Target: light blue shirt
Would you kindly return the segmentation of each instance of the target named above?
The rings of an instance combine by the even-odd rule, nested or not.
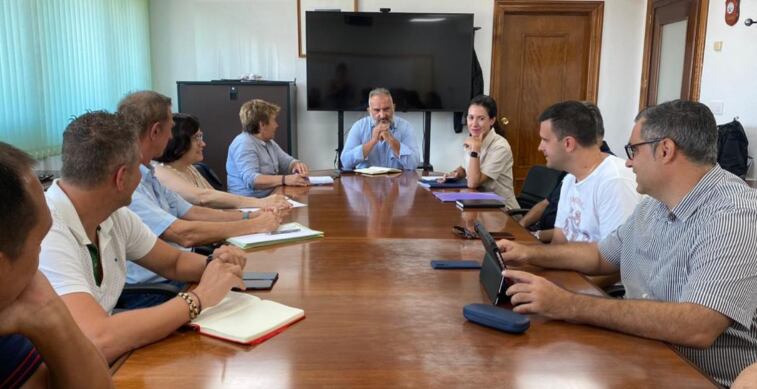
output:
[[[226,165],[228,191],[234,194],[246,196],[263,197],[270,193],[272,189],[254,189],[254,184],[258,175],[283,175],[291,173],[291,166],[296,160],[281,149],[281,148],[274,140],[264,141],[249,133],[243,132],[236,136],[229,146]]]
[[[420,159],[420,153],[414,135],[413,129],[409,122],[396,116],[390,130],[392,134],[400,143],[400,156],[396,155],[388,142],[380,141],[375,145],[366,158],[363,157],[362,145],[371,140],[374,123],[372,117],[368,116],[354,123],[349,133],[340,158],[344,169],[350,170],[375,166],[395,168],[403,170],[415,170],[418,166]]]
[[[192,205],[178,195],[161,184],[154,174],[154,167],[139,166],[142,176],[141,181],[132,196],[132,201],[129,207],[133,212],[137,214],[147,227],[157,236],[162,235],[169,226],[188,212]],[[127,263],[127,283],[161,282],[165,279],[146,269],[134,263]]]

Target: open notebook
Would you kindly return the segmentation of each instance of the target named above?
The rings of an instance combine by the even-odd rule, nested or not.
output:
[[[291,307],[269,300],[263,300],[250,294],[235,292],[229,292],[227,296],[217,305],[205,310],[188,324],[202,334],[221,339],[244,344],[258,344],[272,337],[281,332],[289,326],[305,317],[304,310]]]
[[[400,169],[384,167],[371,166],[371,167],[366,168],[354,169],[354,172],[366,175],[375,175],[393,173],[399,173],[403,172]]]
[[[285,242],[298,241],[318,237],[323,237],[323,232],[310,229],[296,222],[281,224],[276,232],[264,233],[259,233],[228,238],[227,242],[244,249],[269,245]]]

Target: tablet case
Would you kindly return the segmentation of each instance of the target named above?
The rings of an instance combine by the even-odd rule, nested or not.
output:
[[[502,262],[501,254],[492,236],[480,222],[476,221],[474,224],[474,229],[479,236],[485,249],[486,253],[482,261],[482,266],[479,275],[479,279],[485,290],[487,295],[494,305],[504,301],[509,301],[509,297],[504,293],[511,283],[501,274],[505,267],[503,260]]]
[[[530,326],[530,321],[528,317],[521,315],[510,310],[487,304],[476,303],[466,305],[463,310],[463,314],[466,319],[470,321],[484,326],[511,333],[524,333]]]
[[[481,265],[479,262],[470,260],[431,260],[431,267],[434,269],[480,269]]]

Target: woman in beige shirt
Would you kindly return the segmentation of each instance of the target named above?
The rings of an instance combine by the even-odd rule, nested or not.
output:
[[[480,95],[472,99],[469,105],[467,119],[467,125],[470,135],[464,142],[465,155],[464,160],[464,167],[460,166],[450,173],[445,174],[445,178],[467,178],[469,188],[476,188],[495,193],[504,198],[507,209],[514,209],[519,208],[513,189],[513,155],[508,141],[501,134],[503,133],[497,120],[497,108],[495,100],[486,95]]]
[[[191,204],[214,208],[245,208],[249,207],[282,209],[292,207],[283,195],[272,195],[262,199],[251,197],[240,196],[221,191],[215,190],[193,165],[203,160],[203,150],[205,146],[198,119],[191,115],[178,113],[173,115],[174,125],[172,132],[173,136],[162,155],[156,159],[159,163],[155,167],[155,174],[161,183],[178,194]]]

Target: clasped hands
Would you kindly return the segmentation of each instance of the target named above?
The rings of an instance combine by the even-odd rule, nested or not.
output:
[[[394,141],[395,139],[393,135],[390,130],[390,123],[385,120],[381,120],[373,127],[371,140],[374,142],[383,141]]]

